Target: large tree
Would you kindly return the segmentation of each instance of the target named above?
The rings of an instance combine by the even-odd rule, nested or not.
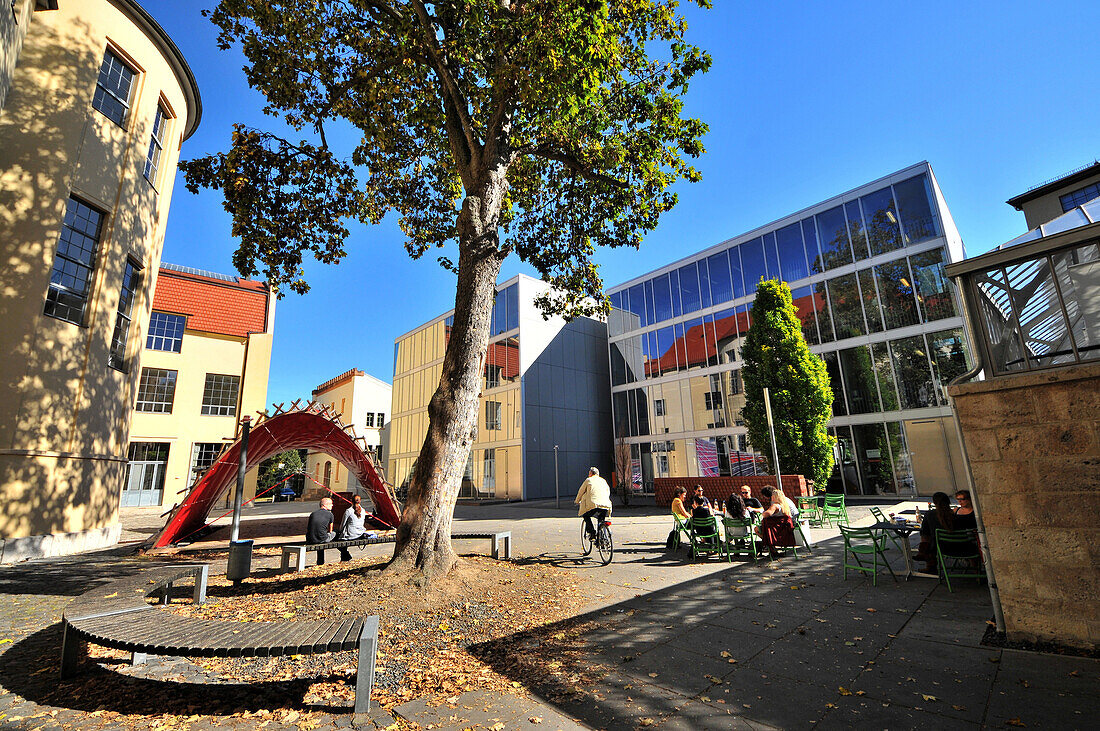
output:
[[[229,152],[183,163],[188,189],[220,188],[240,243],[233,262],[245,276],[261,272],[276,285],[305,293],[302,264],[305,252],[326,263],[340,260],[351,222],[378,223],[387,212],[396,212],[411,257],[457,241],[457,258],[444,252],[438,259],[458,277],[454,320],[438,387],[428,407],[429,424],[403,513],[391,570],[417,569],[426,580],[448,572],[456,560],[449,538],[454,504],[476,428],[478,399],[496,281],[503,261],[512,253],[532,266],[556,289],[539,301],[545,312],[569,317],[607,310],[601,280],[591,258],[596,246],[636,246],[676,202],[673,183],[700,177],[686,159],[701,154],[705,124],[682,116],[682,100],[691,77],[710,66],[709,56],[685,40],[686,25],[675,0],[254,0],[223,0],[208,14],[220,30],[220,45],[242,47],[249,83],[267,97],[266,112],[283,120],[295,133],[286,136],[237,126]],[[354,131],[357,142],[351,150],[335,150],[334,122]]]
[[[775,469],[762,389],[769,388],[780,468],[787,474],[802,474],[819,486],[825,485],[833,466],[833,438],[827,432],[826,425],[831,416],[833,393],[824,361],[810,351],[803,334],[789,285],[785,282],[768,279],[758,284],[751,314],[752,321],[742,351],[743,366],[741,370],[746,401],[742,414],[753,447],[763,453],[769,465]]]

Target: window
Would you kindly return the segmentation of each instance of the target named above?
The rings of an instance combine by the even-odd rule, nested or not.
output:
[[[332,472],[332,464],[330,461],[326,461],[324,467],[323,485],[326,489],[331,488]]]
[[[364,425],[367,427],[374,427],[374,412],[366,412],[364,419]]]
[[[186,325],[185,316],[153,311],[151,315],[149,324],[146,348],[153,350],[181,353],[183,333]]]
[[[123,372],[128,372],[129,368],[126,362],[126,354],[133,307],[136,291],[140,283],[140,275],[137,268],[133,262],[128,260],[125,267],[110,350],[109,355],[109,366]]]
[[[378,412],[376,420],[376,426],[380,428],[384,426],[385,421],[383,412]]]
[[[164,145],[165,131],[168,117],[163,108],[158,105],[151,135],[150,144],[144,170],[144,176],[151,185],[156,189],[157,179],[157,174],[160,164]]]
[[[79,325],[83,323],[91,276],[94,269],[98,245],[102,229],[104,214],[74,198],[69,198],[51,274],[44,314]]]
[[[723,404],[722,393],[717,391],[704,392],[704,408],[710,410],[720,410]]]
[[[665,399],[656,399],[654,402],[654,412],[656,416],[665,416]]]
[[[487,364],[485,373],[486,383],[486,388],[493,388],[501,386],[501,374],[502,370],[501,366]]]
[[[213,465],[224,446],[222,443],[194,443],[192,450],[191,467],[191,471],[192,481],[197,480],[199,476],[205,472]]]
[[[169,443],[132,442],[129,446],[128,462],[125,481],[121,497],[121,507],[161,505],[170,447]]]
[[[233,375],[206,374],[201,411],[202,415],[235,416],[240,377]]]
[[[174,394],[178,372],[174,370],[151,368],[143,368],[141,372],[135,410],[140,412],[157,413],[172,413]]]
[[[1093,199],[1100,197],[1100,182],[1097,182],[1075,191],[1063,195],[1059,197],[1063,212],[1067,212]]]
[[[486,430],[501,430],[501,415],[502,411],[500,402],[486,401]]]
[[[483,468],[483,484],[482,486],[484,491],[495,491],[495,476],[496,470],[495,449],[489,448],[484,451]]]
[[[93,107],[119,125],[123,125],[128,111],[132,84],[135,72],[113,52],[107,48],[102,62],[93,99]]]

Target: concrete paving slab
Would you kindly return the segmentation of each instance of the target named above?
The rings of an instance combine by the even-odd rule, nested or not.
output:
[[[914,731],[927,731],[932,728],[938,731],[969,731],[981,728],[979,724],[956,718],[941,716],[926,709],[918,710],[893,703],[857,696],[839,697],[815,728],[820,729],[888,729],[895,731],[910,729]]]

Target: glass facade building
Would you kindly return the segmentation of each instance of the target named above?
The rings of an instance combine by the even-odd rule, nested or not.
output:
[[[945,264],[964,258],[962,243],[929,165],[922,162],[610,289],[609,344],[615,438],[630,443],[636,480],[648,487],[656,477],[693,477],[753,474],[766,468],[747,440],[740,412],[745,400],[739,372],[742,340],[751,324],[751,306],[757,282],[766,277],[789,282],[807,342],[825,361],[835,395],[830,431],[837,437],[837,464],[829,488],[854,494],[923,494],[962,487],[962,465],[944,386],[967,368],[967,350],[957,297],[943,271]]]

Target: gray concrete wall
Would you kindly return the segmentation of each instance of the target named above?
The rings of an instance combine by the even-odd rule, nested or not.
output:
[[[589,466],[596,466],[609,481],[612,470],[612,441],[610,395],[606,324],[589,318],[579,318],[563,327],[527,370],[523,377],[524,497],[528,500],[555,497],[554,444],[558,444],[558,465],[561,495],[573,497],[587,475]]]

